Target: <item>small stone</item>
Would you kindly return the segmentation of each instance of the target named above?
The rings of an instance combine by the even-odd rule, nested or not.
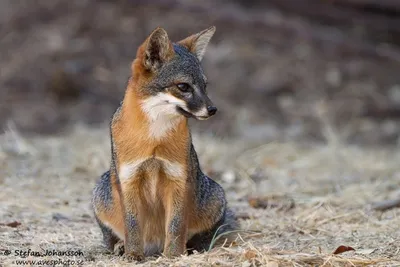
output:
[[[229,183],[233,183],[235,181],[236,177],[235,172],[231,170],[227,170],[229,171],[225,171],[222,175],[221,178],[224,182]]]
[[[55,213],[52,215],[52,219],[56,221],[65,220],[69,220],[69,218],[64,215],[60,213]]]

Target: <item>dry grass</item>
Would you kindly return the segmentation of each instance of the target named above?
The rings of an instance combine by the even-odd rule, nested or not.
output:
[[[245,140],[217,140],[213,137],[195,135],[195,142],[203,168],[224,186],[231,205],[243,218],[241,222],[242,231],[233,245],[226,248],[216,247],[207,253],[181,257],[171,260],[164,258],[149,258],[142,266],[376,266],[400,266],[400,261],[400,209],[394,209],[383,212],[372,211],[369,205],[376,201],[400,197],[400,152],[386,148],[364,148],[340,145],[281,143],[253,144]],[[90,194],[96,179],[109,165],[109,141],[107,128],[91,129],[80,126],[64,137],[24,139],[12,126],[0,138],[0,224],[15,221],[22,222],[17,228],[0,226],[0,251],[30,248],[38,252],[45,249],[68,250],[82,250],[84,266],[123,266],[129,263],[107,253],[101,245],[101,234],[93,219],[89,204]],[[247,197],[256,195],[294,200],[295,207],[290,209],[275,208],[253,209],[247,202]],[[0,263],[11,266],[22,257],[0,255]],[[356,250],[338,255],[331,254],[340,245],[351,246]],[[65,260],[73,258],[61,257]]]

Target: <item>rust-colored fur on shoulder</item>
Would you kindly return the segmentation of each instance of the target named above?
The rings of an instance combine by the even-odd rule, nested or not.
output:
[[[216,109],[206,95],[202,86],[205,78],[199,63],[204,53],[205,47],[216,29],[212,27],[175,44],[171,43],[164,29],[157,28],[138,49],[136,58],[132,64],[132,77],[129,81],[122,104],[114,115],[111,125],[112,157],[110,170],[103,175],[93,191],[93,206],[96,218],[101,228],[106,246],[111,250],[122,248],[119,243],[124,243],[124,256],[137,260],[143,260],[145,255],[162,254],[170,257],[181,255],[188,249],[204,250],[209,246],[212,237],[218,229],[218,234],[234,229],[237,225],[232,212],[227,208],[224,191],[217,183],[202,173],[192,143],[188,123],[188,116],[202,118],[213,115]]]

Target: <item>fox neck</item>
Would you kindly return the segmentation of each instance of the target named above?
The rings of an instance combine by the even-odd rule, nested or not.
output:
[[[140,139],[144,139],[158,143],[170,142],[172,140],[181,140],[185,138],[185,136],[189,136],[188,119],[181,115],[168,113],[163,106],[153,105],[153,97],[144,98],[134,83],[130,83],[126,92],[122,108],[124,123],[125,127],[129,127],[130,132],[135,132],[141,135]]]

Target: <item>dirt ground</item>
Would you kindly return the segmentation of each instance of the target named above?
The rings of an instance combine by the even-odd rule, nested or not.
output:
[[[240,217],[241,231],[235,243],[229,248],[214,248],[207,253],[181,257],[174,260],[163,258],[149,258],[141,266],[400,266],[399,244],[400,238],[400,209],[390,209],[383,212],[370,209],[374,202],[400,197],[399,185],[400,173],[399,165],[400,155],[399,150],[379,148],[367,149],[333,142],[325,144],[274,143],[258,144],[244,140],[217,139],[212,136],[194,134],[194,139],[203,169],[225,187],[230,205]],[[90,207],[90,194],[96,180],[109,164],[109,148],[108,131],[106,127],[96,129],[78,126],[70,134],[61,137],[27,138],[12,129],[1,137],[0,146],[1,172],[0,213],[1,223],[20,222],[18,227],[0,226],[0,251],[31,250],[81,251],[84,255],[76,258],[64,256],[58,258],[81,260],[85,266],[124,266],[128,263],[106,252],[101,243],[101,233],[94,220]],[[251,207],[247,199],[251,197],[260,196],[270,198],[270,206],[263,209]],[[15,261],[25,259],[14,254],[7,256],[3,254],[0,259],[4,266],[15,266]],[[336,255],[332,254],[338,246],[350,246],[356,250]],[[58,259],[50,256],[43,259]],[[39,258],[30,256],[31,261]]]
[[[373,208],[377,202],[400,198],[400,76],[400,37],[394,33],[358,19],[337,24],[310,18],[280,6],[277,1],[203,1],[201,5],[194,1],[159,0],[150,2],[127,0],[60,0],[22,1],[2,0],[0,4],[0,128],[4,130],[0,137],[0,266],[16,266],[18,260],[63,260],[80,260],[84,266],[129,266],[127,262],[105,251],[101,243],[101,233],[94,220],[90,207],[90,195],[96,180],[109,166],[110,157],[108,121],[122,97],[129,74],[129,65],[139,44],[157,26],[164,26],[174,41],[215,24],[218,29],[207,51],[203,63],[210,85],[208,89],[220,112],[207,122],[191,122],[202,169],[225,188],[230,205],[239,217],[241,229],[235,242],[228,248],[215,247],[208,252],[170,260],[163,257],[147,259],[141,266],[400,266],[400,207],[379,211]],[[43,252],[47,250],[83,252],[78,256],[24,257],[15,253],[28,250]],[[339,254],[332,254],[340,245],[355,249]],[[267,199],[267,207],[257,207],[259,200]]]

